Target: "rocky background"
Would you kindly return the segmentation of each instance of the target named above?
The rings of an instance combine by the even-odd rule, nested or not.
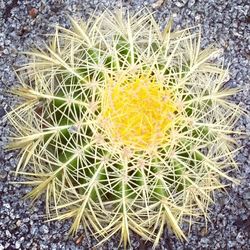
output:
[[[46,34],[53,32],[53,24],[59,24],[69,28],[68,15],[86,19],[96,8],[99,13],[106,8],[114,8],[122,2],[125,7],[135,11],[145,6],[155,11],[155,15],[160,25],[164,25],[171,15],[174,20],[175,29],[201,24],[202,30],[202,45],[206,46],[211,43],[217,44],[224,52],[222,59],[231,72],[231,79],[227,85],[243,89],[233,99],[249,112],[250,106],[250,83],[249,79],[250,67],[249,63],[250,53],[250,2],[246,0],[129,0],[118,1],[109,0],[0,0],[0,136],[0,249],[29,249],[33,250],[40,249],[92,249],[96,242],[85,232],[75,237],[68,237],[67,232],[70,226],[70,222],[58,222],[48,223],[44,222],[44,201],[40,200],[31,207],[30,202],[21,198],[31,189],[23,185],[10,183],[16,179],[12,173],[15,169],[18,157],[16,152],[8,152],[4,150],[10,130],[7,123],[2,118],[8,110],[14,106],[16,100],[5,92],[18,83],[13,70],[27,59],[19,53],[41,44],[46,40]],[[240,186],[230,185],[227,189],[227,193],[215,193],[215,203],[211,208],[207,230],[205,220],[200,220],[198,224],[193,225],[187,242],[179,242],[166,228],[158,249],[174,250],[179,249],[216,249],[220,250],[225,249],[246,250],[250,248],[250,143],[248,138],[239,140],[239,147],[243,146],[236,158],[239,163],[239,171],[233,171],[232,175],[242,181]],[[132,235],[131,249],[152,249],[152,244],[143,242],[138,236]],[[250,132],[250,118],[242,117],[237,124],[238,128]],[[100,249],[116,249],[119,241],[118,236],[115,236]]]

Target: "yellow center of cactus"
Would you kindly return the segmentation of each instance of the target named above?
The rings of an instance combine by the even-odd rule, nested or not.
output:
[[[139,149],[146,149],[160,144],[167,140],[166,132],[170,127],[173,120],[173,116],[176,109],[169,91],[161,84],[157,82],[154,77],[140,76],[134,79],[131,79],[120,82],[114,82],[108,87],[103,99],[103,118],[105,118],[105,126],[109,131],[113,139],[122,144]]]

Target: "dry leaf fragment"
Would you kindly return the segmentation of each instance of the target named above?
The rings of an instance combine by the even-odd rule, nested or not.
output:
[[[84,238],[84,236],[82,235],[78,238],[77,239],[75,243],[78,245],[81,244]]]

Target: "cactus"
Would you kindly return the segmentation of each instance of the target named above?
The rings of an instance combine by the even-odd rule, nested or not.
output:
[[[232,130],[241,112],[240,108],[227,99],[239,90],[226,88],[225,83],[228,78],[228,71],[219,63],[214,60],[220,51],[212,46],[202,50],[200,29],[192,28],[176,31],[171,31],[171,22],[162,31],[150,12],[144,10],[136,14],[125,13],[121,10],[111,12],[107,10],[99,16],[93,16],[86,22],[71,19],[72,29],[57,27],[50,43],[44,48],[27,52],[31,60],[17,71],[21,85],[12,92],[20,97],[20,105],[16,107],[7,115],[14,128],[9,148],[20,149],[21,157],[16,171],[27,179],[24,183],[35,186],[27,196],[35,200],[45,193],[47,215],[53,220],[72,219],[71,233],[76,233],[82,223],[98,240],[100,244],[118,232],[125,247],[130,241],[131,230],[157,245],[166,224],[180,240],[186,237],[180,226],[185,222],[192,224],[197,216],[208,216],[208,206],[213,200],[213,191],[224,187],[220,181],[221,176],[235,182],[228,174],[229,170],[237,166],[234,159],[236,140],[230,135],[239,133]]]

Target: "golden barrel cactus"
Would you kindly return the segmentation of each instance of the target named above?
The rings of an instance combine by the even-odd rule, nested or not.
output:
[[[75,233],[81,224],[88,228],[101,243],[118,232],[125,248],[132,230],[156,246],[166,224],[180,239],[186,238],[180,226],[185,221],[191,224],[194,217],[202,215],[207,217],[207,208],[212,199],[213,190],[224,187],[220,182],[220,176],[235,181],[227,175],[228,169],[237,166],[233,158],[235,141],[232,137],[234,125],[240,113],[239,107],[226,99],[238,90],[226,88],[224,84],[228,77],[228,71],[213,60],[219,53],[218,49],[211,47],[201,49],[201,31],[195,27],[172,32],[170,22],[162,31],[150,12],[144,10],[136,14],[124,13],[122,9],[112,13],[108,10],[99,16],[94,15],[87,22],[71,20],[72,29],[57,27],[50,43],[43,49],[37,49],[27,53],[31,59],[18,72],[21,85],[13,91],[20,99],[20,105],[12,110],[8,115],[9,120],[14,127],[14,133],[10,145],[12,149],[20,149],[21,155],[16,172],[25,176],[28,183],[35,187],[27,196],[36,199],[45,194],[47,215],[52,219],[73,218],[71,232]]]

